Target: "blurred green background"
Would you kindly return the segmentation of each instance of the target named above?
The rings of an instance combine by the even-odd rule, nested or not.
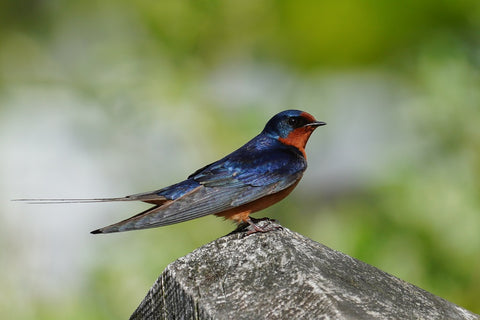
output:
[[[0,6],[0,285],[0,309],[5,319],[113,319],[129,317],[167,264],[235,228],[214,216],[159,229],[102,236],[90,236],[89,231],[130,216],[146,207],[140,204],[25,205],[8,201],[17,197],[92,197],[115,196],[153,190],[181,180],[196,169],[223,156],[256,135],[273,114],[292,107],[307,111],[329,124],[316,130],[307,147],[310,166],[297,190],[283,202],[257,215],[278,218],[284,226],[368,263],[480,314],[480,4],[479,0],[324,1],[34,1],[1,1]]]

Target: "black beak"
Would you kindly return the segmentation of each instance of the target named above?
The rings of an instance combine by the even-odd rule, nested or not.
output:
[[[314,122],[309,123],[303,126],[305,127],[309,126],[316,127],[322,126],[326,125],[326,123],[321,121],[316,121]]]

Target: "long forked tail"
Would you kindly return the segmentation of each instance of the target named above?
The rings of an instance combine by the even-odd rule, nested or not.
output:
[[[90,203],[105,202],[128,201],[141,201],[153,204],[159,205],[164,203],[169,200],[165,197],[161,195],[156,191],[151,191],[153,192],[148,192],[135,194],[122,197],[100,198],[86,198],[52,199],[15,199],[11,201],[25,202],[31,204],[54,204],[77,203]]]
[[[122,197],[98,198],[85,198],[49,199],[28,198],[20,199],[15,199],[11,201],[23,202],[31,204],[54,204],[77,203],[91,203],[106,202],[129,201],[141,201],[153,204],[160,205],[170,200],[158,192],[162,190],[156,190],[158,191],[153,191],[134,194]]]
[[[30,204],[54,204],[75,203],[90,203],[103,202],[126,201],[132,201],[141,200],[141,199],[130,197],[126,197],[104,198],[88,198],[54,199],[14,199],[11,201],[24,202]]]

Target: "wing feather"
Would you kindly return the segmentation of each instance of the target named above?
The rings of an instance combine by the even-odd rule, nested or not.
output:
[[[104,233],[126,231],[164,226],[222,212],[254,201],[264,197],[281,191],[293,185],[301,178],[306,167],[306,161],[300,153],[282,145],[277,148],[257,149],[247,144],[247,149],[240,149],[220,160],[198,170],[188,177],[185,181],[173,186],[158,190],[155,194],[164,196],[171,200],[159,206],[154,207],[124,221],[93,231],[97,233]]]
[[[95,233],[107,233],[159,227],[189,220],[222,211],[232,208],[231,199],[244,190],[243,188],[233,188],[211,187],[199,186],[176,200],[169,202],[164,205],[152,208],[130,218],[109,226],[93,231]],[[248,189],[248,186],[243,187]]]
[[[207,187],[202,185],[198,187],[176,200],[168,202],[164,205],[151,208],[135,216],[112,225],[93,231],[93,233],[109,233],[152,228],[169,225],[217,213],[234,208],[261,198],[268,195],[276,193],[294,184],[301,176],[296,179],[293,178],[262,187],[252,186],[248,185],[238,186]]]

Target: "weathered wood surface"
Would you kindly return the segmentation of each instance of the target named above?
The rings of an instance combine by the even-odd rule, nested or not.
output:
[[[130,319],[480,319],[480,317],[454,304],[371,266],[289,230],[284,229],[265,233],[258,233],[247,236],[243,233],[230,234],[207,244],[170,264],[155,283]]]

